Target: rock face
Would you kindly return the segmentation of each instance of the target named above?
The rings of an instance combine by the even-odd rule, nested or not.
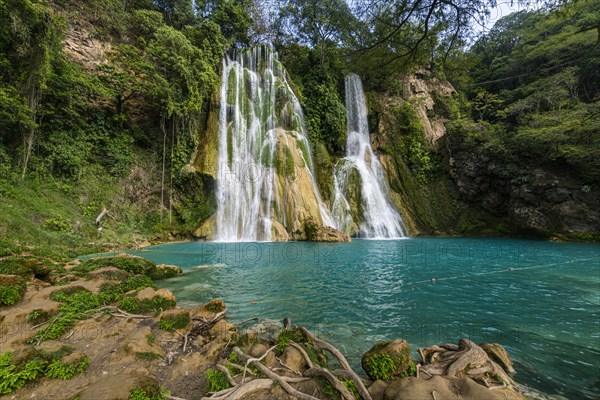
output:
[[[439,79],[426,70],[419,70],[413,75],[404,77],[402,81],[403,89],[403,98],[408,101],[412,101],[416,112],[425,130],[427,140],[433,145],[446,134],[446,129],[444,124],[447,120],[442,116],[434,113],[436,105],[435,96],[449,97],[457,92],[450,83]]]
[[[362,368],[372,380],[382,379],[387,380],[397,377],[406,376],[411,366],[411,352],[408,343],[404,340],[394,340],[392,341],[380,342],[375,345],[368,351],[364,354],[361,360]]]
[[[599,235],[600,229],[600,198],[597,193],[598,189],[587,186],[581,177],[573,175],[568,168],[561,168],[558,164],[554,166],[536,165],[536,160],[519,160],[526,165],[511,165],[493,155],[474,149],[464,143],[460,137],[448,135],[446,140],[449,157],[449,170],[455,182],[461,198],[470,203],[479,206],[489,214],[506,220],[508,230],[543,236],[555,234],[568,236],[572,234],[587,233]]]

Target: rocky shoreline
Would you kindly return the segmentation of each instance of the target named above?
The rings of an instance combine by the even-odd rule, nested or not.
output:
[[[192,309],[177,308],[175,296],[167,289],[157,289],[152,280],[181,274],[180,268],[155,264],[143,258],[127,255],[69,262],[63,267],[51,268],[39,261],[13,262],[14,274],[0,276],[0,394],[12,399],[27,398],[96,400],[133,399],[352,399],[385,400],[420,399],[499,399],[560,398],[547,396],[516,383],[511,376],[514,371],[508,354],[500,344],[476,344],[464,338],[457,344],[441,344],[419,350],[420,360],[413,360],[408,343],[402,340],[378,343],[362,357],[363,372],[353,370],[341,352],[303,327],[293,327],[288,319],[283,322],[248,320],[235,326],[226,320],[227,307],[218,299]],[[17,292],[20,298],[6,296]]]

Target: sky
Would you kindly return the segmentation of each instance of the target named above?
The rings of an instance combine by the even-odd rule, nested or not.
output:
[[[516,4],[519,3],[515,0],[514,1],[508,0],[498,0],[497,7],[491,10],[490,16],[489,20],[485,26],[475,25],[475,30],[484,33],[488,31],[492,28],[496,21],[503,17],[508,15],[514,12],[524,10],[535,10],[537,7],[533,5]]]

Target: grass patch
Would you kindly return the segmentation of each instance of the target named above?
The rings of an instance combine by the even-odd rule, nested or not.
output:
[[[68,287],[52,293],[51,298],[56,301],[64,303],[61,307],[57,318],[44,328],[37,333],[29,342],[34,343],[38,341],[56,339],[62,336],[67,330],[75,325],[76,321],[85,318],[92,309],[111,304],[117,301],[127,292],[131,290],[139,290],[149,286],[155,287],[150,278],[145,276],[132,276],[117,285],[108,284],[102,286],[99,293],[93,293],[80,286]]]

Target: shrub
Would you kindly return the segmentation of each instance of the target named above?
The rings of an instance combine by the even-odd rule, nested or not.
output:
[[[216,370],[212,369],[208,369],[205,373],[207,380],[207,392],[218,392],[225,389],[229,388],[231,386],[226,376],[223,372]]]
[[[170,392],[159,387],[144,388],[140,387],[136,387],[131,389],[131,393],[128,400],[163,400],[167,398],[170,394]]]
[[[62,232],[72,232],[73,228],[71,222],[71,221],[57,213],[53,213],[52,216],[47,219],[44,224],[44,228],[51,231]]]

